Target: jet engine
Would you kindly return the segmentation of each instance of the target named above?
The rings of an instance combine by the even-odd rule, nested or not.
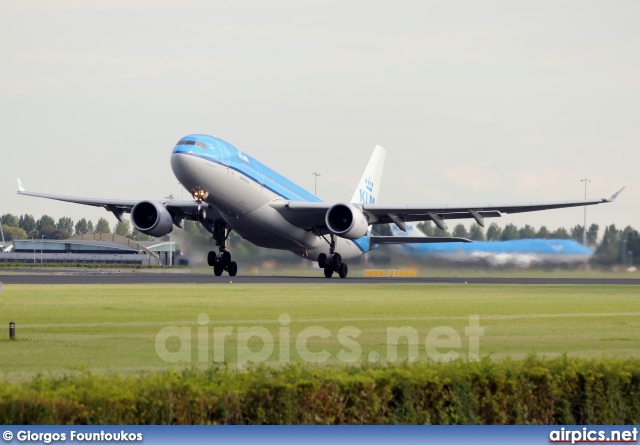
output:
[[[325,222],[330,231],[334,234],[343,238],[354,240],[366,235],[368,228],[368,221],[366,217],[359,208],[349,204],[338,203],[329,208],[325,217]]]
[[[131,215],[131,220],[134,227],[139,231],[145,234],[156,237],[161,237],[171,232],[173,227],[173,221],[171,215],[164,205],[151,201],[141,201],[132,208]]]

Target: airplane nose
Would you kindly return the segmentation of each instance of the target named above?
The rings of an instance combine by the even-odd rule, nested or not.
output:
[[[196,175],[189,155],[181,153],[174,153],[171,157],[171,167],[175,177],[185,186],[194,179]]]
[[[178,168],[184,166],[185,162],[183,158],[183,155],[174,151],[174,153],[172,153],[170,161],[171,163],[172,170],[176,173],[176,168]]]

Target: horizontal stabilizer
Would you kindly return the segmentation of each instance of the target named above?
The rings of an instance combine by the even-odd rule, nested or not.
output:
[[[467,243],[474,242],[466,238],[458,237],[423,237],[401,236],[370,236],[370,245],[379,244],[411,244],[418,243],[416,244],[433,243]]]

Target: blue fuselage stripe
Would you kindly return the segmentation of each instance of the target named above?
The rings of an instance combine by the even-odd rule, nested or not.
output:
[[[205,143],[215,140],[217,144],[218,151],[222,148],[226,150],[226,155],[213,156],[212,152],[194,145],[181,145],[174,147],[173,154],[186,154],[233,169],[279,196],[292,201],[321,202],[323,201],[288,179],[241,152],[229,144],[216,138],[198,135],[186,136]],[[214,150],[213,145],[207,144]],[[225,156],[228,163],[225,163]]]

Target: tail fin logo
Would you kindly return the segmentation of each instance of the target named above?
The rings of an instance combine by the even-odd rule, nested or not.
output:
[[[370,192],[374,191],[373,190],[374,184],[371,178],[370,177],[366,179],[365,182],[366,189]]]
[[[360,197],[359,202],[365,204],[374,204],[376,200],[375,201],[375,197],[368,193],[367,190],[370,192],[372,190],[368,187],[365,187],[368,189],[366,190],[359,189],[359,195]]]
[[[364,204],[375,204],[377,200],[380,191],[380,187],[382,176],[382,171],[386,152],[381,146],[376,146],[358,183],[350,202]]]
[[[376,201],[373,195],[374,182],[371,177],[367,177],[364,181],[365,191],[361,187],[359,190],[359,195],[360,199],[359,202],[365,204],[372,204]]]

